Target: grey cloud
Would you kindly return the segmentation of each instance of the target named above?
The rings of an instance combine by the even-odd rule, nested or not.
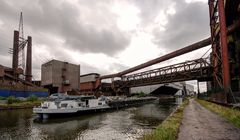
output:
[[[11,54],[8,53],[10,49],[11,47],[12,49],[13,44],[11,39],[12,39],[14,37],[8,38],[8,37],[1,34],[0,37],[0,41],[1,39],[0,44],[0,55],[4,56],[8,56]],[[0,28],[0,33],[2,31]]]
[[[96,67],[88,64],[86,63],[81,63],[81,76],[82,74],[93,73],[98,73],[102,75],[110,74],[109,73],[109,71],[99,68]],[[111,68],[117,71],[122,71],[129,68],[130,67],[125,66],[122,64],[117,63],[113,63],[112,65],[111,63]]]
[[[12,63],[8,63],[13,61],[12,60],[11,57],[7,56],[4,56],[0,55],[0,61],[1,61],[0,65],[7,66],[8,67],[12,67]]]
[[[128,69],[130,67],[123,65],[125,64],[113,63],[112,65],[113,69],[115,69],[117,71],[122,71]]]
[[[149,24],[151,24],[155,21],[154,20],[157,16],[161,10],[166,10],[171,4],[175,3],[175,0],[135,0],[131,2],[136,5],[140,10],[140,17],[142,18],[141,23],[144,27],[145,26]]]
[[[4,18],[4,22],[10,22],[7,24],[13,24],[18,23],[18,16],[21,9],[23,10],[24,18],[24,24],[25,28],[31,28],[34,39],[34,34],[45,33],[51,34],[54,38],[56,36],[64,41],[64,47],[68,47],[70,49],[85,52],[100,53],[104,53],[109,55],[113,55],[119,51],[123,50],[128,45],[130,40],[129,36],[117,28],[116,24],[115,15],[106,9],[101,11],[97,6],[101,3],[101,5],[108,4],[108,1],[99,1],[92,3],[83,2],[83,4],[92,15],[97,10],[99,16],[107,16],[109,17],[102,17],[102,19],[107,19],[115,22],[112,26],[107,27],[102,29],[97,26],[102,22],[100,17],[93,19],[94,24],[85,24],[90,21],[84,21],[84,17],[88,17],[87,12],[78,13],[78,6],[65,2],[60,3],[57,1],[37,1],[26,0],[21,2],[26,4],[14,4],[17,2],[11,1],[0,1],[0,16]],[[38,43],[47,45],[48,41],[38,42]],[[100,15],[99,12],[103,12]],[[52,40],[49,37],[48,40]]]
[[[168,23],[166,26],[166,30],[162,32],[156,29],[153,32],[155,36],[154,42],[160,46],[165,48],[171,51],[178,49],[196,42],[206,38],[210,36],[209,18],[208,15],[208,4],[206,3],[197,2],[188,4],[182,2],[178,2],[176,5],[176,14],[168,17]]]
[[[74,33],[70,31],[69,30],[70,34],[66,37],[66,41],[65,43],[66,45],[70,44],[76,48],[78,48],[82,51],[90,51],[95,53],[102,52],[112,56],[113,55],[117,52],[123,49],[128,45],[129,41],[122,35],[117,33],[111,32],[108,30],[94,31],[94,29],[93,27],[90,27],[86,28],[81,28],[83,29],[77,28],[76,30],[72,29],[72,31],[76,31]]]
[[[164,11],[166,15],[166,12],[169,6],[174,5],[176,12],[174,15],[167,15],[168,24],[165,27],[166,31],[160,31],[159,27],[154,28],[152,32],[154,36],[153,42],[162,48],[168,51],[172,51],[181,48],[185,46],[203,39],[210,36],[209,18],[208,7],[208,3],[200,2],[187,3],[182,0],[165,0],[167,1],[159,0],[134,0],[133,2],[140,10],[140,17],[142,18],[141,22],[142,26],[147,26],[153,24],[155,19],[158,15],[160,11]]]
[[[80,69],[80,74],[82,75],[90,73],[98,73],[102,75],[106,74],[107,73],[109,72],[102,69],[100,69],[86,63],[81,63],[80,67],[81,71]]]

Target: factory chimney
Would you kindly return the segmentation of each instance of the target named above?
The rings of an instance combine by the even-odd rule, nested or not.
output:
[[[26,71],[25,76],[26,74],[26,81],[31,82],[32,82],[32,37],[30,36],[28,36],[27,43],[27,52],[26,67]]]
[[[13,44],[13,51],[12,64],[12,68],[14,72],[15,74],[18,67],[18,60],[19,46],[18,48],[19,44],[19,31],[14,30],[16,31],[14,31]]]

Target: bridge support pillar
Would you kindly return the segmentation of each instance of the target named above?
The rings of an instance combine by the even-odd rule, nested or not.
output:
[[[224,90],[225,98],[225,102],[227,102],[227,94],[229,93],[230,83],[229,65],[228,54],[227,37],[226,18],[225,15],[224,0],[218,0],[219,15],[220,25],[220,37],[222,57],[222,66],[223,80]]]
[[[197,88],[198,96],[200,94],[199,83],[199,81],[197,81]]]

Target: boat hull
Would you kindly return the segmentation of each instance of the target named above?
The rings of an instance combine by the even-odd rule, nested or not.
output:
[[[49,109],[35,108],[33,109],[33,113],[37,114],[37,118],[40,119],[41,119],[58,118],[72,116],[76,116],[83,115],[87,114],[100,112],[104,112],[111,109],[111,108],[107,106],[108,107],[95,108],[73,109]]]
[[[109,105],[101,106],[92,107],[74,108],[59,108],[53,109],[37,107],[38,108],[33,108],[33,113],[37,114],[39,119],[45,119],[59,117],[73,116],[86,114],[100,112],[104,112],[110,110],[117,110],[121,108],[127,108],[129,107],[142,105],[148,103],[150,103],[156,100],[156,98],[152,98],[152,97],[150,98],[136,99],[120,100],[112,101],[107,104]]]

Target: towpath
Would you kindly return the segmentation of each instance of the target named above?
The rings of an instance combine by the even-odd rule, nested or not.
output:
[[[182,124],[180,127],[180,131],[178,135],[178,140],[240,140],[240,129],[237,128],[216,114],[208,110],[202,106],[193,99],[190,99],[189,105],[184,109],[184,113],[183,117]]]

